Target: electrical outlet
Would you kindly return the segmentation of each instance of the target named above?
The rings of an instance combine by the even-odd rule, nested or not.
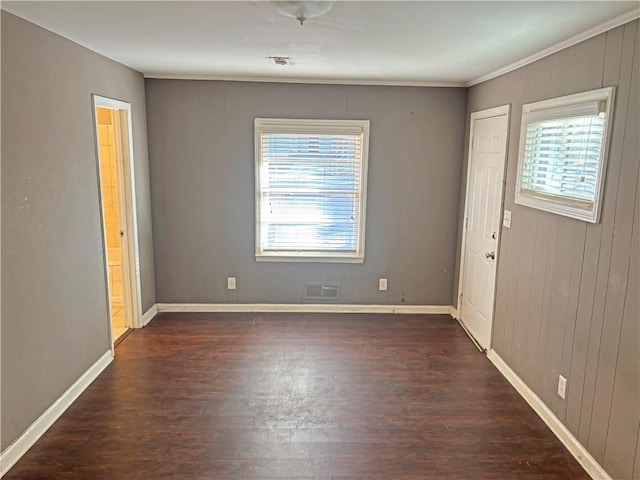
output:
[[[563,399],[565,399],[566,394],[567,380],[561,375],[559,375],[558,384],[558,388],[557,392],[559,396]]]
[[[235,290],[236,288],[236,278],[234,277],[228,277],[227,280],[227,289],[230,290]]]
[[[503,226],[506,228],[510,228],[511,226],[511,211],[509,210],[504,210],[503,221]]]
[[[388,282],[387,278],[379,278],[379,291],[386,291],[388,287]]]

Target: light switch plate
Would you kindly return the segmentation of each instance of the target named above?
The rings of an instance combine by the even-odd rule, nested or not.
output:
[[[509,210],[504,210],[503,221],[503,226],[506,228],[510,228],[511,226],[511,211]]]
[[[234,277],[228,277],[227,280],[227,286],[228,290],[235,290],[236,288],[236,278]]]
[[[567,383],[567,379],[561,375],[559,375],[558,386],[558,390],[557,392],[559,396],[563,399],[565,399],[566,393]]]
[[[379,281],[379,291],[386,291],[388,287],[388,282],[387,278],[380,278]]]

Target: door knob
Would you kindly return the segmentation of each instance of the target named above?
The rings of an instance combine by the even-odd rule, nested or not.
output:
[[[495,259],[495,252],[491,251],[493,252],[489,252],[485,253],[485,257],[488,259]]]

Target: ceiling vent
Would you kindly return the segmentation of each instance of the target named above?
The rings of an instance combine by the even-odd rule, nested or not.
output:
[[[276,65],[292,65],[292,63],[290,57],[284,56],[269,56],[268,58],[272,60]]]
[[[339,299],[340,289],[338,285],[309,284],[305,285],[304,300],[311,300],[334,301]]]

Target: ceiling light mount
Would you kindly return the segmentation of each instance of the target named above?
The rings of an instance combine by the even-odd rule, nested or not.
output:
[[[332,8],[335,3],[335,0],[293,0],[289,1],[283,0],[275,0],[270,2],[274,9],[283,15],[294,18],[300,22],[302,26],[307,19],[320,16],[325,14]]]

